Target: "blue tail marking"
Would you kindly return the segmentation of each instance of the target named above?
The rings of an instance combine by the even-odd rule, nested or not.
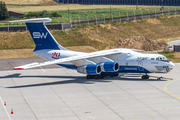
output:
[[[36,44],[36,47],[34,51],[38,50],[47,49],[59,50],[66,49],[64,48],[58,44],[54,37],[51,34],[44,24],[45,23],[26,23],[27,27],[30,32],[31,35],[33,39],[35,44]]]

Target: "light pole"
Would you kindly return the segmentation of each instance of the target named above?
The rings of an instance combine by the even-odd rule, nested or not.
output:
[[[137,0],[136,9],[138,9],[138,0]]]
[[[68,21],[69,19],[69,6],[68,8]]]
[[[111,4],[110,6],[110,19],[111,17]]]
[[[150,19],[149,9],[147,9],[148,11],[149,17]]]

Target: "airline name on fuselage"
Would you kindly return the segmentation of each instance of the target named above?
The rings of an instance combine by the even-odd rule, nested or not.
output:
[[[137,70],[137,68],[124,68],[124,70]]]
[[[139,57],[138,56],[137,61],[146,60],[149,58],[147,57]]]

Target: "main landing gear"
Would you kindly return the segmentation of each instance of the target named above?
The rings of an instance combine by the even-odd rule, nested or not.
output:
[[[86,79],[102,79],[106,76],[100,75],[88,75],[87,74]]]
[[[145,79],[149,79],[149,75],[145,74],[147,75],[144,75],[140,78]]]
[[[101,75],[88,75],[87,74],[86,79],[103,79],[103,78],[108,76],[113,77],[117,77],[119,75],[117,74],[109,75],[105,75],[99,74]]]

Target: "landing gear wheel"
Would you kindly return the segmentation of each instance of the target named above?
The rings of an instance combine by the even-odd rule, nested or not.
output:
[[[110,77],[115,77],[119,75],[117,74],[113,75],[110,75]]]
[[[158,78],[156,79],[159,80],[160,80],[164,77],[160,77]]]
[[[86,79],[94,79],[96,77],[93,75],[88,75],[87,74]]]
[[[149,75],[144,75],[143,74],[142,79],[149,79]]]
[[[95,79],[103,79],[105,77],[102,75],[97,75],[96,74]]]
[[[88,75],[87,74],[86,79],[103,79],[105,77],[102,75]]]

